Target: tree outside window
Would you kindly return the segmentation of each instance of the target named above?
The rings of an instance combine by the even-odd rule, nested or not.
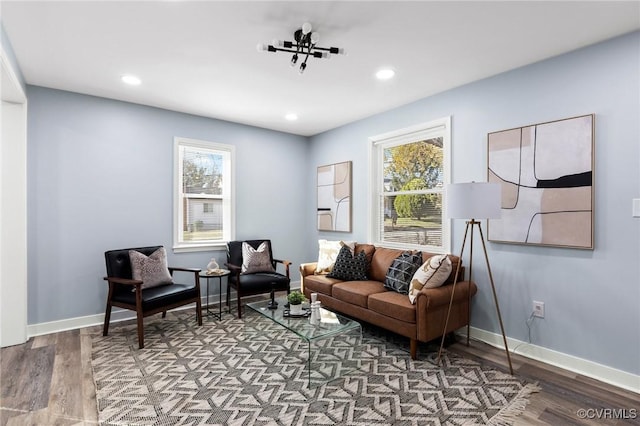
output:
[[[448,161],[447,157],[449,134],[448,118],[437,122],[372,138],[372,185],[373,189],[372,210],[372,240],[377,244],[401,248],[427,249],[431,251],[447,251],[448,243],[448,224],[443,219],[443,208],[444,186],[447,181]]]

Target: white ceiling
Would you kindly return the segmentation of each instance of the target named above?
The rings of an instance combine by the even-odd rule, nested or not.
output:
[[[640,29],[640,2],[599,1],[538,2],[332,1],[160,1],[117,2],[113,1],[0,1],[0,15],[27,84],[31,84],[116,99],[309,136],[422,98],[436,93],[629,32]],[[255,45],[277,39],[291,40],[296,29],[307,20],[321,36],[319,45],[343,47],[349,54],[328,59],[311,59],[304,75],[289,66],[290,53],[259,53]],[[382,67],[393,67],[396,78],[385,82],[376,80],[373,73]],[[121,74],[132,73],[143,79],[140,87],[125,86],[120,80]],[[296,112],[300,118],[294,122],[284,120],[285,113]]]

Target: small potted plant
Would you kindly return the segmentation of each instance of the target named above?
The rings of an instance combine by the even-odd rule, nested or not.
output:
[[[297,290],[293,290],[287,297],[288,301],[290,305],[290,315],[302,315],[302,304],[306,299],[303,293]]]

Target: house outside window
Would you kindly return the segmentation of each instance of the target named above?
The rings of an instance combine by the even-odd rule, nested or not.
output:
[[[371,169],[370,232],[369,240],[380,246],[444,253],[450,252],[450,230],[449,221],[445,219],[445,185],[450,182],[450,117],[441,119],[370,138]]]
[[[234,215],[234,184],[233,180],[234,146],[184,138],[175,138],[174,143],[174,251],[204,250],[225,246],[227,242],[235,238]]]

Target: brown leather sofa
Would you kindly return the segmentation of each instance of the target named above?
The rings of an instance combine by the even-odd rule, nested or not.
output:
[[[388,290],[383,285],[388,270],[394,259],[401,254],[403,250],[384,248],[366,244],[356,244],[354,253],[359,253],[364,249],[368,262],[367,281],[344,281],[315,274],[316,263],[305,263],[300,266],[302,288],[308,299],[313,292],[318,293],[318,298],[325,307],[394,332],[410,339],[410,354],[412,359],[417,359],[417,341],[426,342],[442,336],[448,308],[453,288],[453,281],[459,257],[451,255],[452,271],[448,279],[441,287],[428,289],[424,287],[418,296],[415,304],[411,304],[407,295]],[[447,334],[469,324],[469,291],[473,295],[478,291],[474,282],[461,280],[464,275],[464,268],[461,269],[455,289],[455,293],[447,330]],[[423,261],[436,254],[423,252]]]

